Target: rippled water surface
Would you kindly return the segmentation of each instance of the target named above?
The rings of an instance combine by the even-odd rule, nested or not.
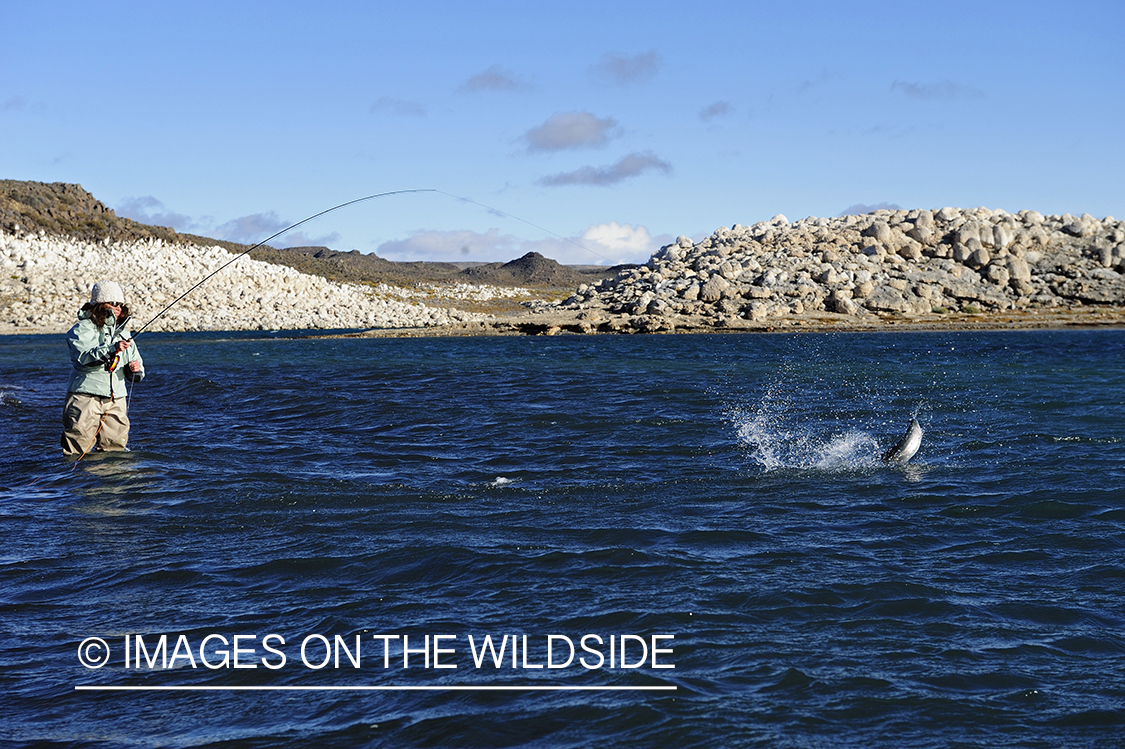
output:
[[[56,449],[68,363],[62,336],[0,337],[0,744],[19,746],[407,746],[1118,747],[1125,725],[1125,331],[1066,332],[326,340],[215,334],[149,334],[138,339],[150,375],[131,394],[132,452],[65,463]],[[604,646],[601,667],[546,668],[548,635],[587,636],[628,639],[627,669]],[[906,466],[885,467],[878,456],[901,436],[913,414],[926,432],[918,455]],[[520,659],[474,665],[469,637],[528,641]],[[299,687],[285,690],[90,691],[78,687]],[[103,668],[84,668],[79,644],[100,637],[112,655]],[[125,638],[141,635],[153,663],[124,663]],[[238,635],[244,668],[209,668]],[[185,644],[168,669],[155,657],[159,635]],[[503,691],[476,687],[598,687],[582,691]],[[262,649],[268,634],[287,662]],[[355,686],[428,689],[329,690]],[[347,659],[362,646],[359,668]]]

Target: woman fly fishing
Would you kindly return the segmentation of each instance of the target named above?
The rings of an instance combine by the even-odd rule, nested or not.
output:
[[[103,280],[94,284],[89,302],[78,313],[79,321],[68,332],[67,339],[72,365],[63,412],[63,431],[61,445],[65,456],[80,458],[95,447],[107,451],[126,450],[130,424],[127,412],[125,381],[138,382],[144,377],[143,361],[128,332],[129,313],[121,286],[116,282]]]

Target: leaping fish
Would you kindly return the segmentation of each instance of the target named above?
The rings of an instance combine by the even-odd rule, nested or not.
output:
[[[904,436],[882,456],[882,462],[889,464],[905,464],[915,455],[921,444],[923,432],[916,418],[912,417]]]

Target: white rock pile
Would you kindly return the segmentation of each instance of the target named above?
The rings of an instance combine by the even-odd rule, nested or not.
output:
[[[697,316],[717,326],[811,314],[875,315],[940,315],[949,312],[976,312],[1125,304],[1125,221],[1081,215],[1044,216],[1034,210],[1010,214],[1002,210],[943,208],[939,210],[885,210],[836,218],[808,218],[792,223],[780,215],[767,222],[720,229],[697,244],[684,237],[656,252],[646,266],[621,273],[617,278],[582,287],[559,307],[595,310],[630,316],[636,330],[675,329],[677,316]]]
[[[223,248],[167,244],[159,239],[127,243],[89,243],[66,237],[17,234],[0,234],[0,331],[34,330],[44,332],[65,331],[74,323],[78,309],[89,299],[91,284],[102,279],[117,280],[123,287],[134,316],[134,330],[175,299],[235,256]],[[148,330],[178,331],[195,330],[326,329],[429,327],[488,317],[458,310],[437,308],[395,297],[397,290],[338,283],[245,256],[237,260],[169,310]]]

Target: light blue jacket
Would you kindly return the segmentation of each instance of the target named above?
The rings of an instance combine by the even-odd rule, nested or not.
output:
[[[114,349],[117,342],[130,337],[127,324],[119,326],[111,314],[103,327],[99,329],[84,310],[78,314],[79,322],[67,333],[67,341],[73,366],[68,383],[68,392],[118,398],[126,397],[126,375],[130,381],[137,382],[144,377],[143,363],[135,344],[130,345],[122,354],[116,368],[111,373],[108,368],[114,357]],[[128,364],[133,361],[141,362],[141,369],[135,373],[128,372]]]

